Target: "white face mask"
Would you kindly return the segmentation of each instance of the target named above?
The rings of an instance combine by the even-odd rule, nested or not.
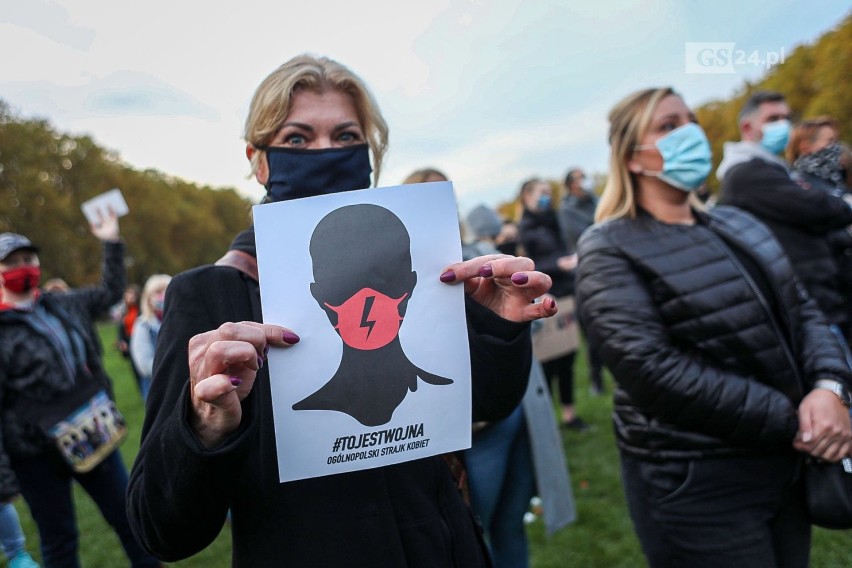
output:
[[[581,183],[581,189],[586,192],[591,193],[594,189],[594,183],[592,179],[586,176]]]

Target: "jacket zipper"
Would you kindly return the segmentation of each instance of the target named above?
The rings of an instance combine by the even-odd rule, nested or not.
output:
[[[739,260],[729,249],[727,243],[712,230],[708,227],[707,229],[713,239],[715,239],[723,251],[744,278],[766,313],[769,320],[778,338],[785,356],[796,378],[800,397],[804,396],[803,387],[804,383],[798,367],[792,354],[784,333],[780,328],[774,314],[762,292],[742,265]],[[778,298],[779,306],[782,301],[780,297]]]

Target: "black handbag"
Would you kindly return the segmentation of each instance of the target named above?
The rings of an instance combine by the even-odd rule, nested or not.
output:
[[[810,458],[806,461],[804,474],[805,480],[807,506],[811,522],[815,525],[830,529],[847,529],[852,528],[852,458],[846,457],[839,462],[835,463],[821,461]]]

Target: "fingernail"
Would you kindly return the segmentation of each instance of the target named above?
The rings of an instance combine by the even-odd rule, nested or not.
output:
[[[526,274],[522,273],[516,273],[511,276],[511,281],[515,284],[522,285],[528,282],[529,278]]]
[[[445,283],[449,283],[454,281],[456,280],[456,276],[455,272],[451,270],[446,270],[440,277],[440,281]]]
[[[258,366],[258,370],[262,369],[264,364],[264,361],[262,357],[258,356],[257,358]]]
[[[282,339],[287,343],[292,345],[297,343],[301,340],[299,336],[289,331],[285,331],[282,335]]]
[[[802,441],[804,442],[810,442],[813,436],[811,432],[804,432],[802,435]]]
[[[487,278],[493,276],[493,269],[491,265],[490,264],[486,264],[481,267],[479,271],[479,276]]]
[[[230,377],[230,382],[234,387],[238,387],[242,382],[242,380],[236,377]]]
[[[551,298],[547,298],[546,300],[547,308],[549,309],[553,309],[555,306],[556,305],[555,300],[554,300]]]
[[[265,360],[268,356],[269,352],[269,346],[267,345],[265,345],[263,349],[261,357],[262,356]]]

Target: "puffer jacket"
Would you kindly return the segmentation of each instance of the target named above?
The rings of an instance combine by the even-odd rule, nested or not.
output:
[[[662,223],[643,211],[635,219],[623,218],[593,226],[580,240],[577,294],[589,339],[617,380],[614,418],[618,443],[622,451],[648,459],[692,459],[711,456],[789,452],[798,426],[796,407],[818,377],[852,383],[852,377],[819,309],[796,279],[781,247],[768,228],[743,210],[719,205],[709,213],[696,212],[698,223],[688,226]],[[774,310],[741,261],[741,254],[753,260],[752,265],[760,269],[776,300]]]
[[[40,332],[32,323],[32,310],[0,309],[0,500],[5,500],[19,492],[17,480],[10,466],[10,459],[32,457],[44,452],[50,443],[38,427],[40,405],[47,404],[72,392],[83,373],[99,382],[111,395],[111,381],[101,365],[100,345],[92,330],[95,319],[104,313],[121,298],[126,280],[123,259],[124,243],[108,243],[104,243],[104,265],[101,282],[97,286],[75,289],[65,293],[44,293],[35,300],[60,320],[65,329],[83,340],[86,362],[84,368],[77,369],[78,375],[72,378],[62,365],[62,357],[55,342]]]

